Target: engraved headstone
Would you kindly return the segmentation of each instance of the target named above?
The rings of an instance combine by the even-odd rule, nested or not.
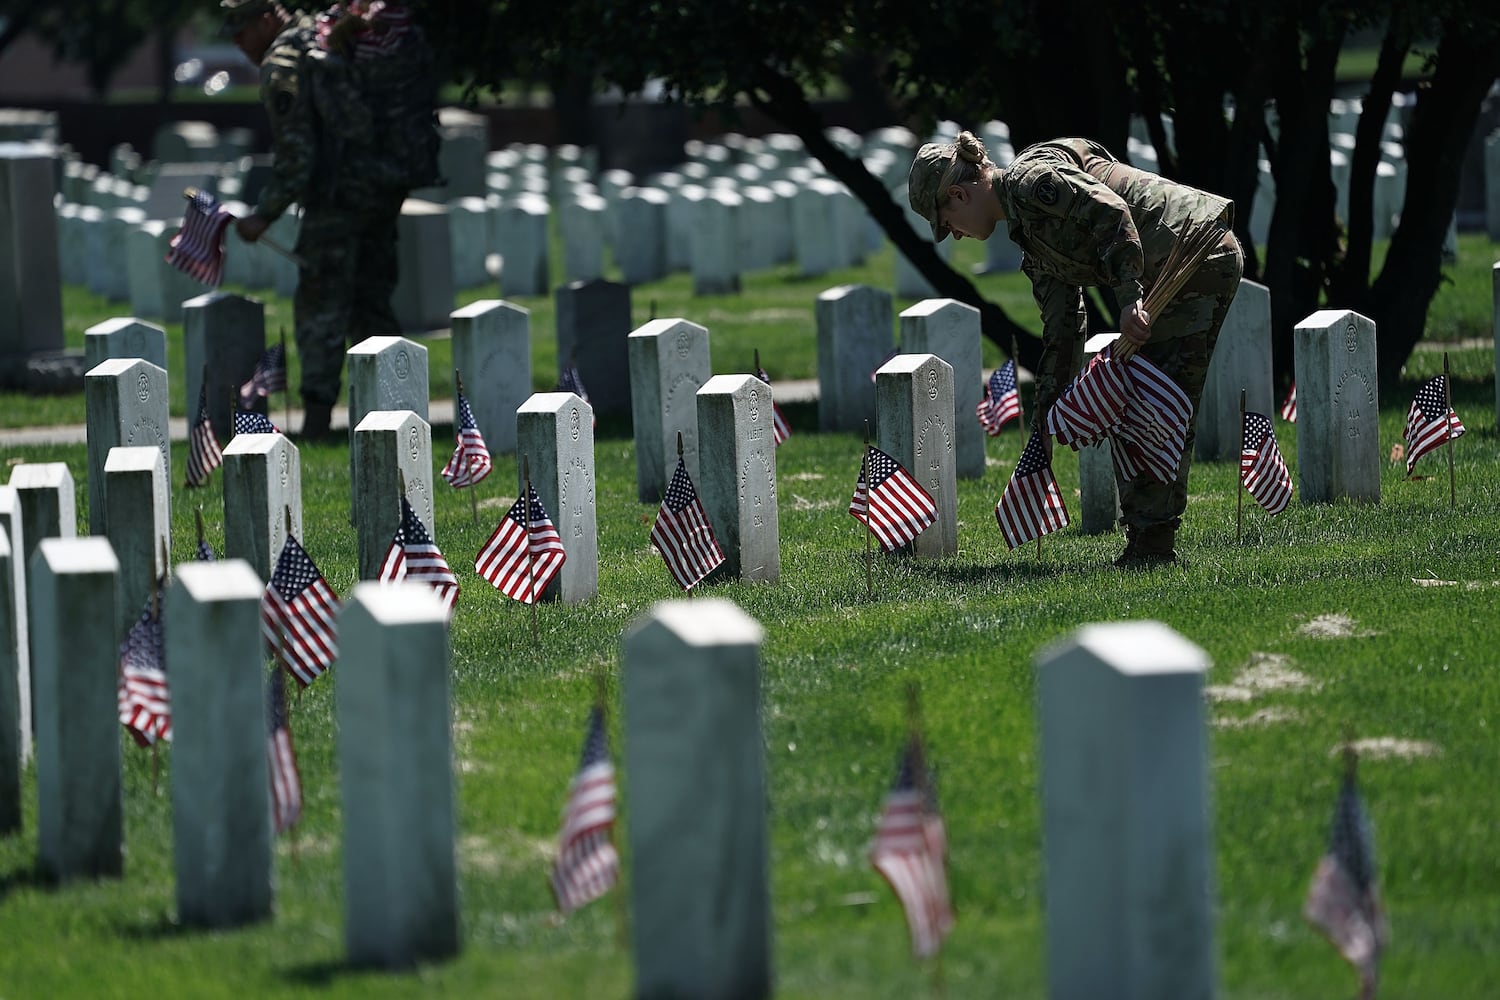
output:
[[[475,302],[453,312],[450,318],[453,364],[464,380],[465,395],[484,440],[492,454],[509,454],[515,451],[515,411],[532,393],[532,378],[530,312],[523,307],[501,300],[488,299]]]
[[[627,285],[606,281],[572,283],[556,290],[556,332],[559,375],[571,358],[575,363],[595,412],[601,416],[628,415],[631,411],[630,380],[620,376],[628,370],[627,339],[632,328],[630,291]]]
[[[893,344],[892,296],[886,291],[863,285],[843,285],[821,292],[816,301],[817,363],[819,390],[819,429],[823,431],[858,431],[875,412],[875,393],[871,373],[890,355]]]
[[[900,342],[902,351],[915,354],[931,353],[945,360],[953,368],[953,398],[954,412],[951,426],[955,437],[956,473],[959,478],[981,478],[985,470],[985,434],[974,413],[983,395],[985,375],[982,369],[980,313],[975,307],[950,299],[926,299],[904,310],[899,316]]]
[[[115,623],[117,634],[123,636],[150,598],[157,581],[166,569],[165,561],[170,542],[169,487],[165,480],[160,451],[154,447],[113,447],[107,456],[104,469],[105,478],[106,534],[119,564],[119,614]]]
[[[167,368],[166,333],[162,327],[131,317],[116,317],[87,328],[84,332],[84,344],[85,362],[88,368],[96,367],[99,363],[112,358],[141,358],[163,369]]]
[[[1039,654],[1037,658],[1048,980],[1052,997],[1212,997],[1215,993],[1213,867],[1203,683],[1209,664],[1203,651],[1159,622],[1143,621],[1088,625]]]
[[[776,581],[779,577],[779,520],[771,387],[752,374],[713,376],[698,390],[697,401],[700,477],[697,484],[701,502],[727,559],[715,575],[732,577],[748,582]]]
[[[1196,417],[1195,457],[1209,461],[1238,461],[1242,448],[1242,429],[1240,425],[1240,391],[1246,391],[1246,409],[1264,414],[1273,414],[1275,406],[1272,369],[1270,292],[1268,287],[1243,278],[1216,342]]]
[[[84,374],[87,432],[89,534],[105,534],[105,463],[110,449],[118,447],[156,446],[162,454],[164,473],[170,483],[171,469],[169,443],[167,372],[161,368],[143,360],[114,358],[103,362]]]
[[[367,338],[347,350],[349,414],[351,432],[368,413],[378,410],[411,410],[424,420],[429,419],[429,389],[428,350],[424,345],[402,337],[377,336]]]
[[[29,568],[36,734],[36,773],[38,804],[38,868],[56,881],[123,874],[123,797],[117,687],[120,637],[112,627],[79,627],[80,620],[112,623],[116,620],[118,563],[107,539],[93,537],[42,540]]]
[[[598,587],[598,556],[593,411],[589,404],[572,392],[554,392],[533,394],[516,412],[518,456],[526,460],[518,463],[518,491],[525,486],[519,479],[528,464],[533,487],[556,527],[566,553],[566,560],[541,596],[545,599],[557,599],[567,603],[579,603],[596,595]]]
[[[0,366],[22,365],[30,354],[64,349],[62,301],[57,220],[54,208],[57,163],[55,147],[44,143],[0,142]]]
[[[678,433],[682,438],[684,460],[690,477],[697,483],[699,466],[696,392],[712,375],[708,329],[680,318],[651,320],[630,334],[628,340],[637,477],[638,499],[645,503],[659,503],[676,468]]]
[[[214,291],[183,302],[183,332],[186,398],[196,405],[206,369],[207,377],[207,401],[211,422],[218,441],[229,440],[233,430],[232,400],[237,400],[239,387],[251,378],[266,344],[265,309],[262,301],[227,292]],[[258,397],[252,408],[264,412],[266,402]]]
[[[1081,531],[1089,536],[1113,531],[1121,515],[1119,485],[1113,465],[1110,440],[1105,439],[1096,444],[1078,448],[1078,460],[1080,484]],[[1101,351],[1108,350],[1119,337],[1119,333],[1107,332],[1097,334],[1089,338],[1084,345],[1084,365]]]
[[[265,676],[260,604],[266,585],[245,561],[181,563],[165,598],[164,654],[171,685],[173,722],[172,814],[178,919],[187,927],[230,928],[271,917],[274,867],[266,761]]]
[[[1297,413],[1298,495],[1303,502],[1312,503],[1344,498],[1379,502],[1381,457],[1378,430],[1379,417],[1376,331],[1374,321],[1349,310],[1319,310],[1297,324],[1294,330]]]
[[[356,531],[359,580],[375,579],[401,519],[401,485],[404,480],[405,496],[431,536],[434,532],[434,508],[432,489],[431,425],[409,410],[381,410],[368,413],[355,429],[351,457],[354,495],[353,520]]]
[[[293,536],[301,539],[303,535],[300,453],[295,444],[283,434],[241,434],[234,437],[223,449],[224,546],[226,558],[245,560],[262,580],[269,580],[287,538],[286,511],[290,508]]]
[[[772,947],[764,740],[760,711],[762,627],[731,602],[711,598],[661,603],[632,625],[622,640],[625,772],[632,777],[628,829],[633,876],[630,885],[637,997],[761,998],[772,990]]]
[[[926,489],[937,505],[937,520],[911,542],[911,552],[922,558],[939,558],[957,553],[957,507],[953,402],[954,368],[934,354],[898,354],[877,371],[877,403],[879,447],[899,462]]]
[[[430,587],[412,583],[388,584],[358,583],[339,617],[340,661],[352,669],[340,669],[335,699],[344,842],[343,855],[346,948],[351,965],[403,968],[457,954],[460,949],[447,609]]]

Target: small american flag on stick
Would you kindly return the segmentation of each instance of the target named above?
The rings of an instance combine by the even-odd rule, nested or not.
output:
[[[526,494],[516,500],[476,557],[475,570],[508,597],[525,604],[533,604],[561,568],[567,556],[558,533],[534,489],[528,485]]]
[[[432,586],[448,609],[450,620],[459,595],[459,583],[425,526],[403,494],[401,498],[401,520],[378,574],[379,583],[392,583],[409,580],[426,582]]]
[[[185,484],[189,487],[202,487],[208,483],[211,472],[222,464],[222,452],[213,431],[207,404],[207,385],[206,379],[200,387],[200,398],[196,418],[189,434],[189,451]]]
[[[267,744],[270,781],[270,796],[273,826],[277,834],[287,831],[300,820],[302,801],[300,774],[293,744],[285,695],[285,679],[283,670],[278,666],[271,671],[267,680]]]
[[[650,534],[650,540],[657,548],[674,580],[685,590],[690,589],[725,561],[725,555],[717,540],[680,455],[679,461]]]
[[[262,630],[269,651],[275,653],[279,641],[286,667],[304,688],[332,665],[337,654],[336,617],[340,607],[338,598],[313,561],[296,539],[289,533],[262,600]]]
[[[913,733],[902,756],[896,780],[887,794],[869,857],[874,868],[886,879],[903,907],[910,932],[914,957],[920,959],[934,956],[955,923],[947,887],[945,826],[937,807],[932,778],[924,762],[920,739]]]
[[[463,393],[459,390],[457,397],[459,423],[456,435],[456,448],[448,462],[441,471],[442,476],[453,488],[463,488],[475,485],[486,477],[492,469],[492,458],[475,419],[472,409]]]
[[[1067,526],[1069,518],[1050,466],[1042,438],[1042,427],[1040,423],[1034,428],[1006,488],[995,509],[996,519],[1009,548],[1013,550],[1023,544]]]
[[[218,286],[222,278],[224,232],[234,218],[211,193],[198,189],[188,189],[188,204],[181,229],[171,240],[166,262],[199,281],[211,286]]]
[[[1293,381],[1279,411],[1282,419],[1290,423],[1296,423],[1297,416],[1296,385]]]
[[[616,808],[615,770],[610,758],[603,708],[596,705],[591,712],[579,766],[572,780],[559,834],[558,852],[551,876],[551,885],[559,908],[565,915],[601,896],[618,883],[619,859],[612,837]]]
[[[1455,439],[1465,434],[1465,429],[1447,399],[1447,375],[1438,375],[1424,382],[1417,392],[1409,410],[1403,434],[1406,445],[1406,473],[1410,475],[1418,459],[1451,439]]]
[[[1021,411],[1019,393],[1016,380],[1016,366],[1014,360],[1009,360],[995,370],[986,385],[984,395],[976,409],[976,416],[989,436],[997,436],[1006,423],[1019,416]]]
[[[1260,506],[1273,515],[1286,510],[1292,495],[1292,484],[1290,474],[1279,450],[1270,419],[1262,414],[1247,410],[1244,415],[1240,479],[1246,489]]]
[[[233,430],[235,435],[244,434],[277,434],[282,433],[267,416],[253,411],[237,410],[233,420]]]
[[[163,631],[159,615],[163,591],[159,582],[156,592],[135,624],[131,626],[120,648],[118,695],[119,719],[138,745],[145,747],[159,740],[170,742],[172,737],[171,700],[163,653]]]
[[[872,445],[868,445],[848,510],[851,515],[866,525],[879,541],[885,551],[893,551],[911,542],[937,520],[937,506],[930,493],[891,456]]]
[[[773,398],[772,405],[774,445],[779,446],[791,436],[790,426],[781,410]],[[760,365],[758,349],[755,353],[756,376],[767,385],[771,384],[770,377],[764,368]]]
[[[273,392],[285,391],[287,386],[287,359],[284,345],[278,344],[265,350],[258,361],[251,378],[240,387],[239,394],[241,407],[248,410],[258,398],[266,398]]]

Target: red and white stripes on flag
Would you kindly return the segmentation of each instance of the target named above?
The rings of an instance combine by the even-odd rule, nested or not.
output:
[[[570,784],[568,800],[563,812],[557,855],[550,881],[559,908],[565,915],[601,896],[619,882],[619,857],[611,836],[616,813],[615,768],[610,760],[603,708],[596,706],[591,713],[579,767]]]
[[[1070,519],[1052,473],[1041,436],[1041,425],[1036,425],[1032,432],[1009,481],[995,509],[995,516],[1009,548],[1013,550],[1021,545],[1067,526]]]
[[[781,410],[773,399],[772,404],[774,445],[779,446],[791,436],[790,426]],[[756,377],[770,386],[770,378],[764,368],[758,368]]]
[[[678,463],[650,534],[651,543],[657,548],[674,580],[685,590],[690,589],[725,561],[725,555],[717,540],[680,455]]]
[[[1280,415],[1283,420],[1295,424],[1297,417],[1296,386],[1293,382],[1280,408]]]
[[[189,450],[185,484],[189,487],[200,487],[206,485],[212,471],[222,465],[222,452],[214,434],[208,410],[205,382],[200,388],[200,399],[195,421],[189,433]]]
[[[300,774],[293,744],[286,702],[284,673],[278,665],[271,671],[267,681],[267,746],[272,820],[275,833],[279,834],[291,828],[300,818],[302,803]]]
[[[475,485],[486,477],[492,469],[492,459],[469,404],[463,393],[459,391],[457,398],[459,421],[456,437],[456,449],[441,472],[442,477],[454,488],[463,488]]]
[[[1277,445],[1270,419],[1265,415],[1247,410],[1244,415],[1240,481],[1259,505],[1273,515],[1282,512],[1288,505],[1292,495],[1291,477]]]
[[[422,522],[404,495],[401,499],[402,518],[378,573],[378,582],[393,583],[405,580],[418,581],[430,584],[447,608],[450,620],[459,595],[459,582]]]
[[[1013,358],[997,368],[985,386],[983,396],[976,408],[976,416],[989,436],[997,436],[1005,424],[1020,415],[1021,411],[1019,394],[1016,379],[1016,366]]]
[[[138,620],[130,628],[120,647],[118,698],[119,720],[139,746],[147,746],[159,739],[170,742],[172,737],[171,696],[164,662],[162,625],[159,616],[162,595],[159,585],[154,600],[159,613],[153,616],[150,601]]]
[[[921,959],[935,955],[955,922],[947,887],[945,828],[932,793],[931,777],[921,757],[920,746],[914,736],[904,754],[895,783],[887,795],[870,852],[870,862],[892,887],[905,912],[915,957]]]
[[[224,232],[235,217],[221,206],[212,194],[200,189],[189,199],[182,227],[171,240],[166,262],[199,281],[216,287],[222,279]]]
[[[476,557],[475,570],[508,597],[526,604],[534,604],[563,565],[566,555],[557,529],[544,509],[534,488],[528,487],[528,493],[516,500]]]
[[[1416,462],[1420,457],[1437,448],[1450,439],[1456,439],[1465,433],[1464,427],[1447,400],[1446,375],[1438,375],[1426,381],[1419,389],[1409,409],[1403,435],[1406,445],[1407,474],[1410,476]]]
[[[930,493],[893,458],[871,444],[867,449],[848,510],[851,515],[866,525],[879,541],[885,551],[893,551],[911,542],[937,520],[937,506]]]
[[[1075,448],[1110,440],[1114,466],[1127,481],[1143,474],[1166,484],[1176,480],[1192,414],[1192,404],[1177,382],[1139,353],[1122,362],[1108,350],[1100,352],[1059,398],[1046,417],[1046,433]]]
[[[1345,778],[1336,804],[1330,843],[1313,876],[1303,908],[1304,917],[1324,934],[1359,975],[1361,983],[1361,1000],[1373,1000],[1377,988],[1380,957],[1389,942],[1389,929],[1377,884],[1372,828],[1352,775]]]
[[[271,392],[285,391],[287,384],[287,365],[285,349],[280,343],[264,351],[257,363],[251,378],[241,386],[239,392],[241,409],[249,410],[255,403],[256,399],[268,397]]]
[[[340,607],[338,598],[309,556],[295,538],[288,535],[262,599],[262,632],[270,652],[275,654],[280,636],[286,667],[304,688],[332,665],[337,654],[336,617]]]

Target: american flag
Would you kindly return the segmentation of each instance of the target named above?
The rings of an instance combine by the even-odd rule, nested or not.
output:
[[[275,653],[279,634],[284,637],[282,653],[288,669],[304,688],[332,665],[337,653],[336,616],[340,607],[339,600],[312,560],[294,537],[288,536],[262,599],[262,631],[269,651]]]
[[[1069,525],[1069,517],[1049,464],[1042,438],[1042,426],[1036,425],[1033,430],[1003,494],[995,507],[995,516],[1008,546],[1012,550],[1025,543]]]
[[[611,835],[616,813],[615,771],[609,755],[603,708],[596,706],[591,713],[579,767],[570,784],[568,800],[563,812],[557,856],[551,876],[551,884],[559,909],[564,913],[570,913],[605,893],[618,882],[619,858]]]
[[[277,434],[282,433],[267,416],[254,411],[238,410],[234,413],[233,429],[235,435],[244,434]]]
[[[1297,418],[1296,386],[1294,381],[1289,389],[1288,393],[1281,405],[1279,413],[1282,419],[1291,423],[1295,423]]]
[[[650,534],[650,540],[660,552],[670,573],[684,590],[691,588],[725,561],[725,555],[717,540],[681,457],[678,463]]]
[[[1112,460],[1123,477],[1130,480],[1143,473],[1162,483],[1175,482],[1193,409],[1189,398],[1171,377],[1139,354],[1124,361],[1115,359],[1110,351],[1101,351],[1065,391],[1047,414],[1046,430],[1074,448],[1110,440]]]
[[[422,522],[404,495],[401,499],[402,518],[377,576],[379,582],[394,583],[404,580],[425,581],[431,585],[445,604],[451,617],[459,595],[459,585],[457,579]]]
[[[1321,930],[1360,976],[1363,998],[1373,998],[1377,981],[1380,955],[1389,941],[1389,931],[1376,884],[1373,832],[1351,773],[1343,782],[1334,812],[1330,846],[1318,864],[1303,907],[1304,917]]]
[[[528,494],[517,499],[476,557],[475,570],[508,597],[526,604],[534,603],[563,565],[566,554],[556,527],[544,509],[534,488],[528,487]]]
[[[1265,415],[1247,410],[1244,415],[1240,481],[1257,503],[1273,515],[1281,512],[1288,506],[1292,493],[1291,477],[1277,445],[1270,419]]]
[[[1417,392],[1409,410],[1403,436],[1407,446],[1406,451],[1407,474],[1410,475],[1417,460],[1423,455],[1437,448],[1448,440],[1459,438],[1466,430],[1446,399],[1446,375],[1438,375],[1424,382]]]
[[[242,408],[249,409],[257,398],[264,398],[273,392],[285,391],[287,387],[287,362],[285,347],[278,344],[263,351],[250,380],[240,386],[239,395]]]
[[[268,731],[267,740],[271,810],[274,832],[280,834],[291,828],[300,818],[302,803],[300,775],[292,739],[286,702],[284,673],[278,666],[270,672],[267,681],[267,715]]]
[[[442,477],[456,489],[472,486],[483,480],[492,470],[492,459],[467,400],[462,392],[457,392],[457,399],[460,419],[456,437],[456,449],[441,472]]]
[[[212,194],[200,189],[189,199],[181,229],[171,240],[166,262],[199,281],[216,287],[222,279],[224,231],[235,217],[220,205]]]
[[[914,956],[920,959],[935,955],[955,922],[947,888],[946,857],[946,835],[918,740],[913,736],[904,753],[894,785],[886,797],[869,857],[874,868],[888,881],[904,909],[910,932]]]
[[[572,392],[579,396],[584,402],[589,402],[589,396],[583,385],[581,377],[575,363],[570,362],[562,371],[555,391],[566,392]],[[597,415],[592,422],[592,426],[597,428]]]
[[[779,446],[792,435],[789,425],[783,413],[773,399],[772,404],[774,445]],[[757,377],[768,385],[770,384],[770,377],[764,368],[757,368]]]
[[[1016,379],[1016,366],[1014,360],[1009,360],[994,371],[986,386],[984,395],[976,409],[976,416],[989,436],[998,436],[1004,424],[1020,415],[1021,410],[1019,394]]]
[[[927,490],[894,459],[871,444],[867,449],[848,510],[850,514],[867,526],[880,542],[884,551],[892,551],[911,542],[937,519],[937,505]]]
[[[206,539],[200,537],[198,541],[195,556],[196,561],[216,561],[216,556],[211,546]]]
[[[212,471],[222,465],[222,452],[215,436],[209,416],[206,392],[207,386],[206,381],[200,388],[200,399],[196,419],[189,433],[189,451],[186,475],[186,486],[199,487],[206,485]]]
[[[160,739],[170,742],[172,737],[171,700],[163,653],[163,631],[159,615],[162,593],[159,583],[154,601],[159,613],[153,615],[150,601],[137,621],[129,630],[120,647],[118,698],[119,719],[138,745],[145,747]]]

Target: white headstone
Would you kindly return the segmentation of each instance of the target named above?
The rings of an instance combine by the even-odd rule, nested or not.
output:
[[[1303,502],[1312,503],[1344,498],[1379,502],[1382,457],[1380,453],[1376,329],[1373,321],[1349,310],[1319,310],[1296,325],[1294,335],[1297,412],[1298,494]]]
[[[904,310],[899,317],[899,342],[904,352],[916,354],[931,353],[945,360],[953,369],[953,392],[954,412],[951,426],[955,443],[955,469],[958,478],[981,478],[985,471],[985,433],[976,416],[976,408],[983,395],[986,377],[982,367],[981,343],[982,333],[980,313],[975,307],[950,299],[925,299]]]
[[[119,616],[114,626],[122,637],[151,597],[157,581],[165,571],[170,542],[169,487],[165,480],[161,453],[156,447],[115,447],[109,451],[104,468],[105,476],[106,535],[119,563]]]
[[[460,946],[455,838],[456,832],[447,608],[430,587],[413,583],[385,585],[366,582],[356,585],[339,617],[340,667],[335,697],[343,828],[343,857],[346,948],[351,965],[405,968],[458,954]]]
[[[818,276],[847,265],[848,259],[841,243],[842,210],[839,201],[839,184],[825,178],[818,178],[803,185],[797,192],[792,212],[792,234],[800,276],[806,277]]]
[[[167,483],[171,481],[170,444],[168,413],[167,373],[162,368],[141,359],[116,359],[106,360],[85,374],[85,395],[87,431],[89,534],[103,535],[106,527],[104,466],[110,450],[115,447],[154,446],[160,450]]]
[[[690,478],[698,482],[698,435],[696,393],[712,374],[708,329],[683,319],[654,319],[631,333],[628,339],[637,476],[638,498],[642,503],[659,503],[676,468],[678,433],[682,436],[683,456]]]
[[[102,260],[102,282],[98,292],[112,302],[127,302],[129,298],[129,286],[127,264],[129,249],[128,237],[131,229],[145,222],[147,217],[142,209],[131,206],[113,208],[105,213],[100,230],[100,245]]]
[[[1500,373],[1500,261],[1492,265],[1492,323],[1494,347],[1495,370]],[[1497,378],[1495,392],[1495,409],[1497,426],[1500,426],[1500,378]]]
[[[398,280],[392,295],[392,308],[403,332],[419,332],[444,328],[455,301],[454,270],[450,254],[449,213],[447,206],[409,197],[403,204],[398,221]]]
[[[165,596],[163,639],[166,669],[170,678],[173,720],[172,814],[178,919],[185,926],[228,929],[272,916],[274,866],[267,769],[266,689],[260,604],[266,585],[244,560],[181,563]]]
[[[117,691],[120,635],[115,631],[118,563],[107,539],[93,537],[42,540],[29,568],[36,735],[36,771],[38,806],[38,866],[47,875],[58,880],[120,876],[123,872],[123,797]],[[79,627],[80,621],[93,623],[93,627]]]
[[[566,553],[566,561],[541,596],[571,604],[587,600],[598,592],[597,505],[596,501],[593,412],[589,404],[572,392],[551,392],[532,395],[516,412],[518,491],[525,488],[520,477],[529,469],[532,485],[556,527]]]
[[[1080,486],[1081,532],[1092,535],[1109,532],[1114,529],[1121,515],[1119,500],[1119,486],[1113,465],[1110,441],[1104,440],[1097,444],[1078,448]],[[1109,349],[1119,337],[1119,333],[1105,332],[1090,337],[1084,344],[1084,365],[1100,352]]]
[[[401,518],[401,484],[404,479],[405,496],[430,535],[434,535],[434,503],[432,493],[431,425],[409,410],[377,411],[367,414],[355,428],[351,456],[354,503],[352,521],[356,530],[359,580],[375,580]]]
[[[618,222],[616,256],[624,283],[632,285],[658,280],[666,275],[667,205],[671,199],[666,191],[648,187],[632,187],[623,191],[617,205]]]
[[[1202,650],[1159,622],[1143,621],[1088,625],[1038,655],[1039,729],[1049,994],[1054,997],[1209,998],[1215,996],[1213,866],[1203,682],[1210,663]]]
[[[700,477],[696,484],[704,509],[727,559],[715,576],[729,576],[748,582],[775,582],[779,577],[779,520],[771,387],[752,374],[712,376],[697,392]]]
[[[738,220],[742,199],[736,192],[722,189],[712,189],[701,200],[694,202],[690,220],[691,227],[689,236],[694,295],[709,295],[738,293],[741,285],[740,274],[742,269],[739,255]]]
[[[459,289],[470,289],[485,284],[489,278],[484,264],[490,249],[490,238],[493,227],[490,217],[491,209],[483,197],[469,196],[447,201],[449,248],[452,271],[452,284]]]
[[[22,686],[29,692],[30,682],[29,667],[18,654],[19,627],[25,616],[17,607],[15,597],[25,591],[17,588],[17,580],[24,582],[24,572],[20,566],[21,552],[11,544],[8,528],[0,525],[0,836],[7,836],[21,830],[23,813],[22,778],[31,750],[30,705],[22,706]]]
[[[22,363],[30,353],[61,350],[64,345],[57,221],[54,208],[56,188],[56,150],[51,144],[0,142],[0,364]]]
[[[874,413],[875,395],[872,373],[891,353],[893,341],[892,296],[884,290],[860,285],[843,285],[819,293],[816,304],[817,347],[819,394],[819,429],[823,431],[859,431]]]
[[[606,201],[596,193],[580,193],[570,201],[563,203],[559,210],[563,253],[563,267],[564,279],[569,282],[588,281],[602,278],[604,274],[603,257],[608,221]]]
[[[1242,431],[1239,414],[1241,389],[1246,391],[1246,409],[1271,416],[1275,406],[1272,369],[1270,292],[1268,287],[1243,278],[1237,293],[1227,313],[1214,348],[1196,418],[1195,456],[1206,461],[1238,461],[1242,448]]]
[[[550,285],[549,256],[550,239],[548,221],[550,210],[546,197],[521,195],[507,200],[496,221],[496,248],[503,262],[500,280],[501,294],[506,297],[545,295]]]
[[[20,554],[22,568],[29,564],[30,558],[40,540],[49,537],[76,537],[77,523],[74,481],[66,462],[48,463],[22,463],[12,469],[9,486],[15,490],[20,504],[25,548]],[[5,505],[0,501],[0,513]]]
[[[630,627],[622,641],[625,774],[632,776],[628,831],[632,867],[630,886],[637,997],[762,998],[772,994],[771,915],[764,737],[760,711],[762,627],[728,600],[710,598],[661,603]]]
[[[233,434],[233,407],[238,407],[239,386],[251,379],[266,344],[265,307],[259,300],[221,291],[214,291],[183,302],[183,333],[186,398],[189,409],[195,411],[206,372],[207,378],[207,401],[211,422],[218,440],[228,440]],[[258,397],[253,408],[263,411],[266,403]],[[196,411],[188,415],[195,420]]]
[[[160,255],[166,251],[159,247],[161,234],[167,227],[162,220],[149,220],[129,230],[126,237],[127,256],[126,265],[130,310],[135,317],[163,319],[162,275]],[[81,233],[86,233],[88,223],[84,220],[87,213],[99,210],[86,207],[79,210]]]
[[[166,332],[162,327],[133,317],[116,317],[87,328],[84,332],[84,354],[87,367],[92,368],[110,358],[141,358],[163,369],[167,368],[166,351]]]
[[[245,560],[261,579],[269,581],[287,537],[287,510],[291,513],[293,537],[303,538],[300,454],[295,444],[283,434],[241,434],[234,437],[223,449],[224,546],[226,558]]]
[[[557,355],[560,375],[571,359],[576,365],[594,411],[601,416],[627,415],[631,412],[630,381],[621,374],[629,371],[627,339],[632,329],[630,288],[623,284],[606,281],[570,283],[555,292]]]
[[[502,300],[484,299],[470,304],[452,313],[450,323],[454,366],[464,379],[465,395],[486,445],[493,454],[509,454],[515,451],[515,410],[530,396],[532,389],[530,310]]]
[[[6,576],[7,596],[0,603],[0,616],[7,616],[11,625],[0,638],[0,670],[6,674],[6,683],[14,682],[19,715],[20,749],[19,761],[22,768],[31,758],[33,714],[32,705],[32,678],[27,599],[27,553],[34,551],[42,536],[33,539],[29,535],[20,491],[13,486],[0,486],[0,533],[6,536],[11,554],[8,567],[2,568]],[[9,733],[8,727],[0,732]]]
[[[954,429],[953,424],[953,368],[936,354],[898,354],[878,370],[876,383],[879,447],[894,458],[926,489],[937,505],[938,519],[911,543],[910,550],[921,558],[939,558],[957,553],[957,508]]]

